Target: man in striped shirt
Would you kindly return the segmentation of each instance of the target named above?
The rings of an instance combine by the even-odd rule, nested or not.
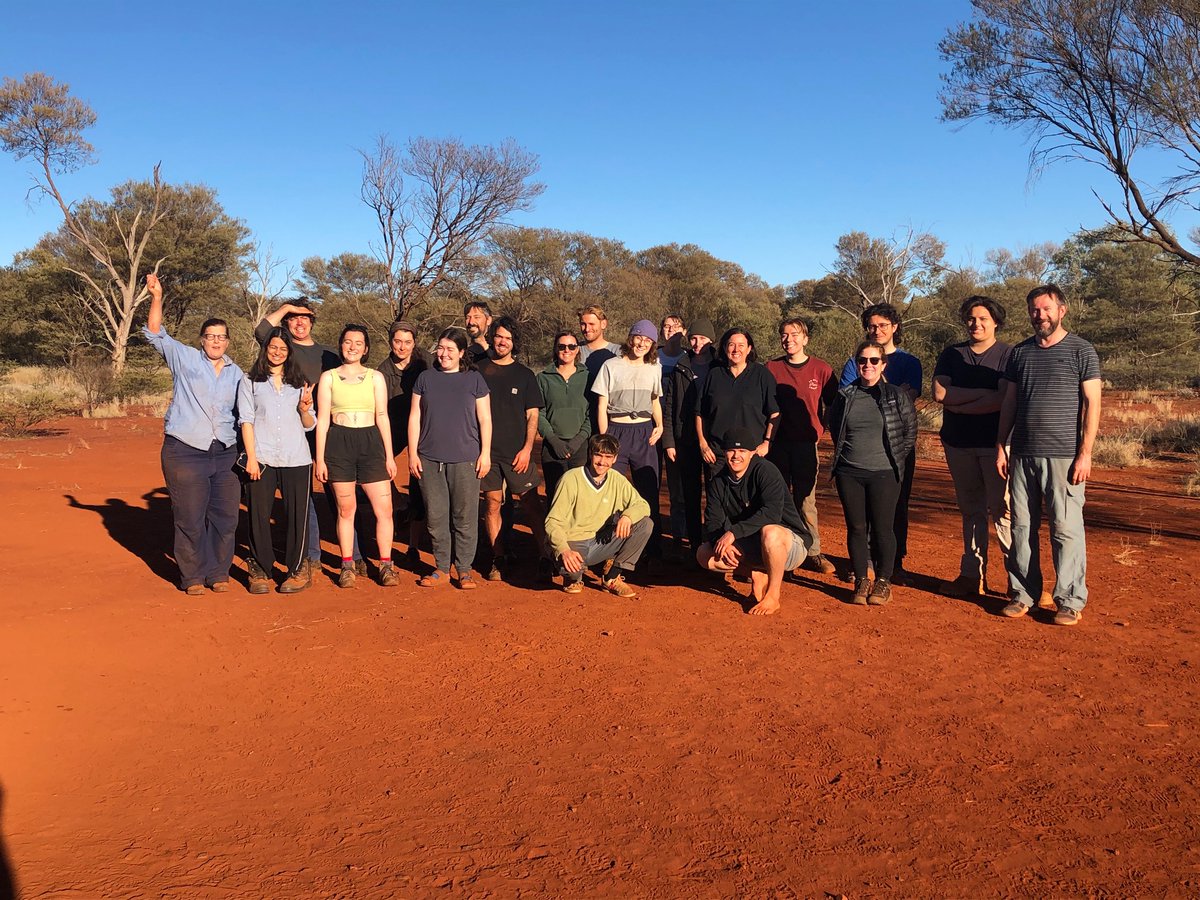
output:
[[[1087,600],[1085,539],[1083,513],[1086,480],[1090,477],[1092,452],[1099,425],[1101,405],[1101,375],[1098,355],[1091,344],[1062,327],[1068,308],[1059,288],[1051,284],[1035,288],[1026,299],[1034,335],[1014,347],[1001,384],[1004,392],[997,441],[997,467],[1002,477],[1008,477],[1012,520],[1012,551],[1007,561],[1011,600],[1002,612],[1012,618],[1023,616],[1042,592],[1038,534],[1043,510],[1048,518],[1056,579],[1053,597],[1058,610],[1053,621],[1059,625],[1077,625]]]

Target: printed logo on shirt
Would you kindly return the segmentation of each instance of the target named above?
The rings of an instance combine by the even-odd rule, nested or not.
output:
[[[813,378],[808,382],[808,386],[809,390],[813,391],[817,391],[820,386],[818,379]]]

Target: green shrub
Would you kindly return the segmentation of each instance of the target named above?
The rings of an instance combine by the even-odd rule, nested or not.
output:
[[[20,392],[6,391],[0,394],[0,435],[12,438],[27,436],[37,431],[41,425],[52,419],[78,412],[78,407],[60,395],[47,391]]]

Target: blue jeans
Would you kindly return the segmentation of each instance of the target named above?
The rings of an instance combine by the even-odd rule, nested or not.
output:
[[[459,577],[470,572],[476,552],[478,536],[480,483],[476,475],[474,462],[440,463],[421,457],[422,475],[420,483],[425,502],[428,529],[437,568],[444,573],[449,573],[452,560]]]
[[[1009,485],[1012,526],[1012,544],[1008,562],[1010,594],[1013,599],[1029,607],[1042,595],[1043,583],[1040,559],[1039,532],[1043,510],[1048,518],[1053,562],[1057,580],[1052,596],[1059,607],[1081,611],[1087,603],[1085,534],[1083,515],[1085,484],[1071,485],[1068,480],[1073,459],[1013,456],[1010,461]]]
[[[164,440],[160,456],[163,473],[171,500],[174,525],[174,553],[181,576],[181,587],[228,581],[233,557],[242,485],[232,468],[237,456],[236,445],[227,448],[217,440],[206,450],[198,450],[168,435]]]

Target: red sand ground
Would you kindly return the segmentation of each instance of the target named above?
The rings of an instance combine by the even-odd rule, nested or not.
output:
[[[1088,496],[1091,603],[1079,628],[1054,628],[1042,612],[1014,622],[999,617],[1000,596],[974,604],[939,595],[939,579],[957,574],[958,522],[944,465],[920,465],[910,564],[924,578],[884,609],[850,608],[842,583],[815,575],[786,585],[781,616],[751,618],[718,581],[659,569],[639,601],[488,584],[473,594],[366,585],[341,593],[324,573],[315,588],[292,599],[234,593],[191,598],[176,590],[158,455],[159,421],[63,421],[61,435],[0,444],[0,486],[6,509],[0,556],[0,782],[5,796],[0,832],[23,897],[774,896],[1200,896],[1200,806],[1197,802],[1199,501],[1178,496],[1177,470],[1099,471]],[[845,556],[840,511],[826,485],[820,498],[827,552]]]

